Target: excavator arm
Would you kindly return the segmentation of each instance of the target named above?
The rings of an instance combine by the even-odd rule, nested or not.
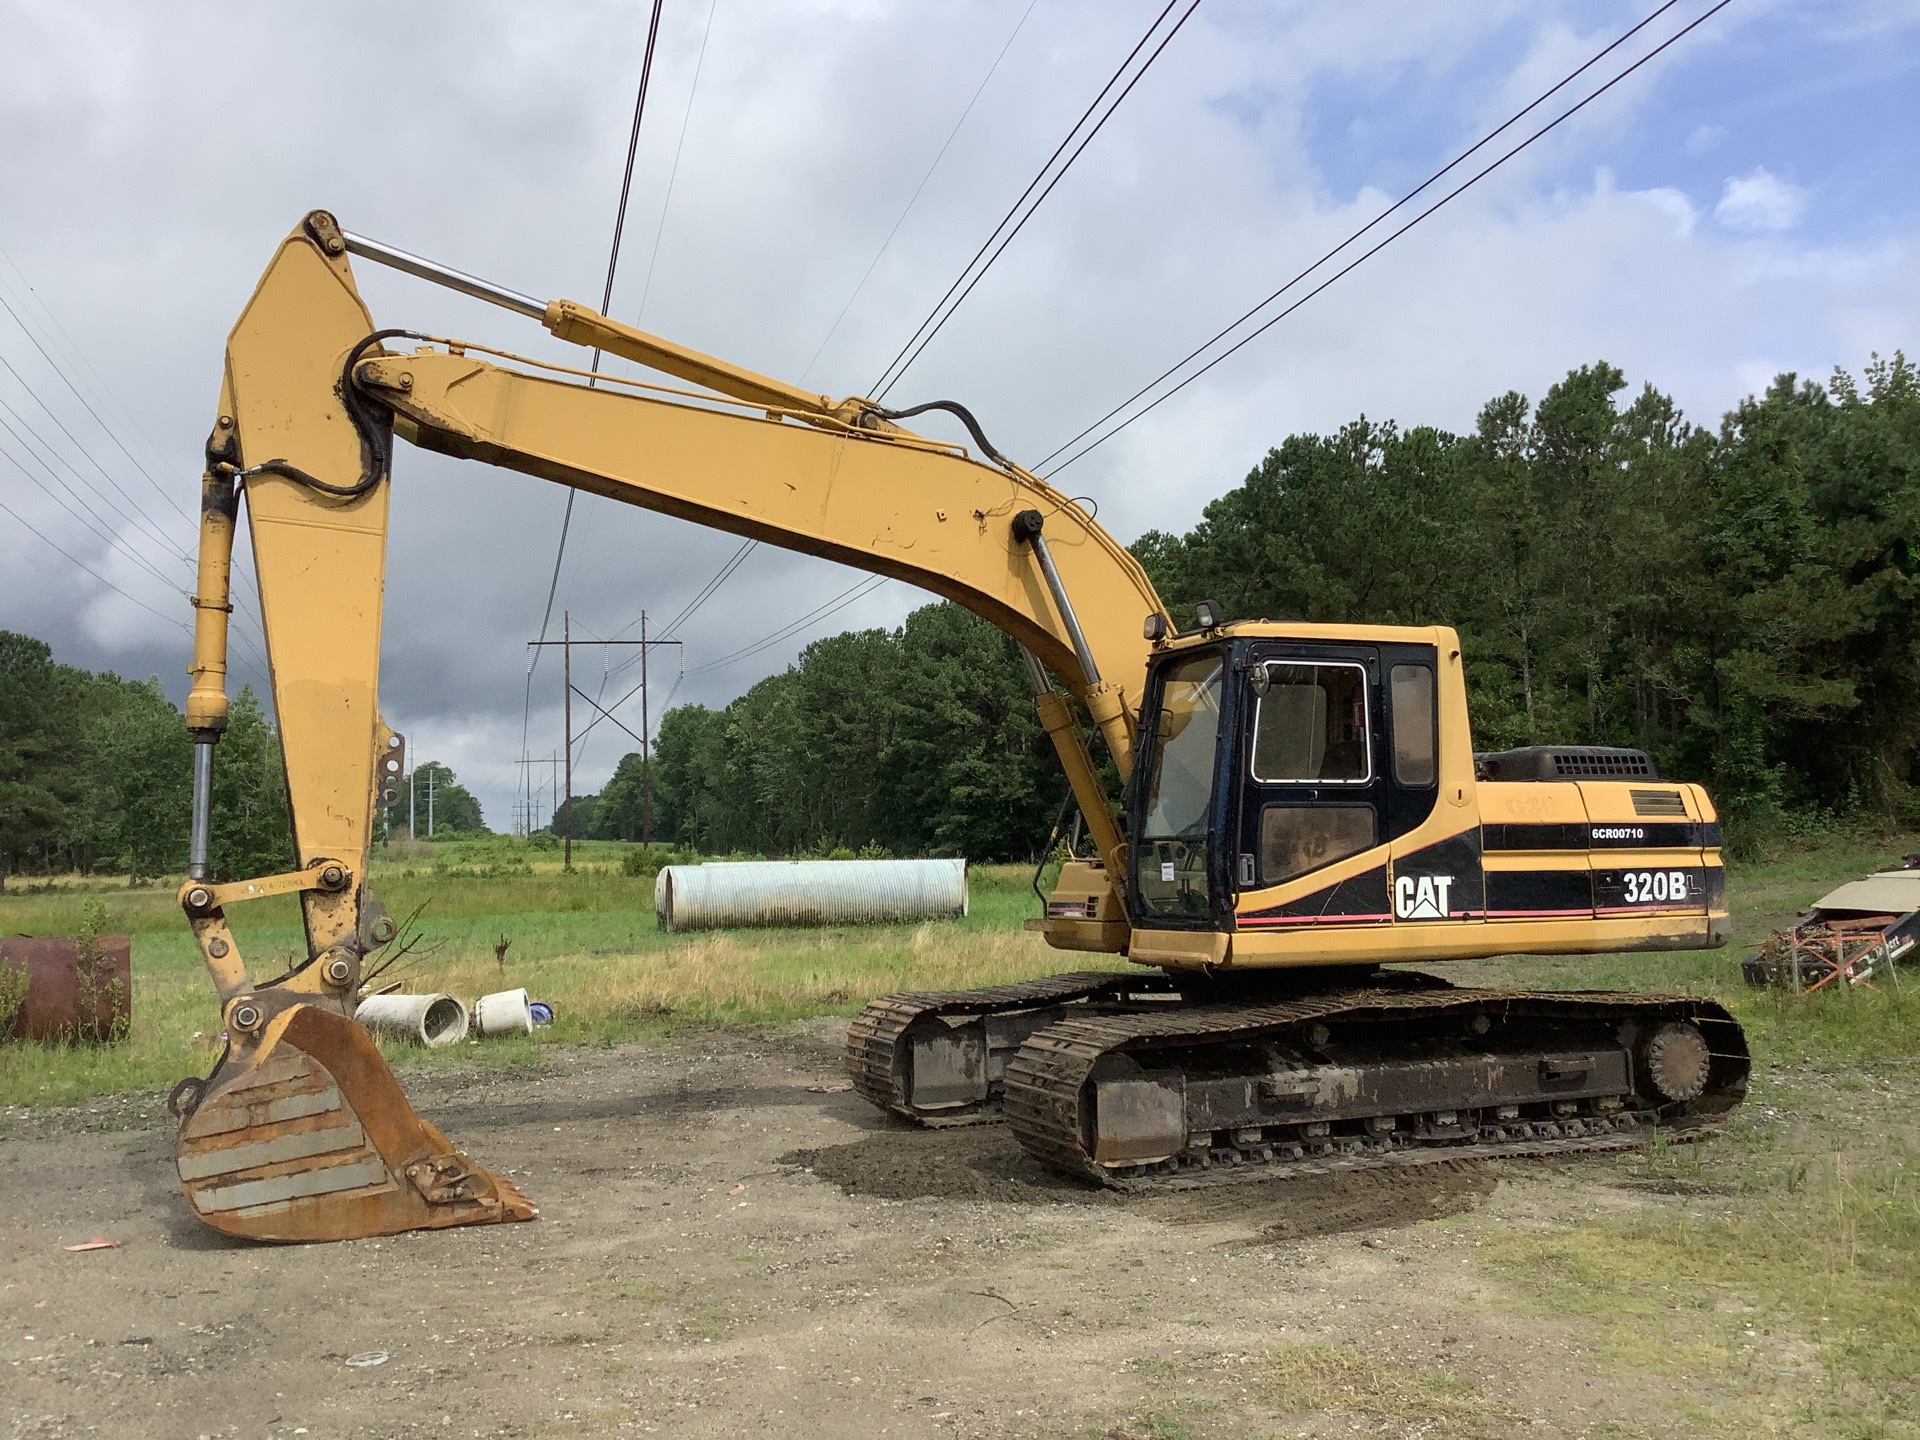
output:
[[[283,242],[232,332],[203,486],[194,657],[187,720],[196,742],[193,839],[183,904],[221,998],[230,1049],[212,1076],[179,1087],[181,1181],[200,1218],[227,1232],[266,1239],[325,1239],[531,1216],[526,1199],[417,1118],[363,1030],[351,1021],[367,956],[395,933],[365,883],[377,801],[402,768],[402,741],[380,719],[377,688],[393,436],[918,585],[961,604],[1018,640],[1029,658],[1038,705],[1110,878],[1124,875],[1121,837],[1068,697],[1084,703],[1123,776],[1129,773],[1139,698],[1123,688],[1145,673],[1149,631],[1165,627],[1163,608],[1139,564],[1074,501],[992,451],[970,414],[951,405],[993,464],[899,427],[900,414],[858,397],[835,402],[623,326],[571,301],[540,302],[342,231],[328,213],[315,211]],[[298,868],[287,875],[214,883],[210,851],[212,757],[227,718],[225,679],[231,550],[245,493],[293,816]],[[355,253],[535,317],[558,338],[624,357],[701,390],[597,377],[471,344],[376,328],[352,279]],[[254,983],[225,917],[229,904],[283,892],[301,897],[309,959],[277,982]]]

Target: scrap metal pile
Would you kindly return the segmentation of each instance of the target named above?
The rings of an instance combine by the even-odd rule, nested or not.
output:
[[[1879,872],[1845,884],[1826,895],[1788,927],[1771,932],[1759,952],[1743,961],[1743,974],[1750,985],[1775,986],[1806,994],[1834,985],[1875,987],[1876,980],[1899,985],[1898,964],[1920,941],[1920,854],[1906,856],[1902,867]]]

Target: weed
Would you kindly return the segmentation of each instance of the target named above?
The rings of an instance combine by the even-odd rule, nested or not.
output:
[[[667,1302],[671,1297],[668,1291],[656,1284],[646,1281],[631,1281],[616,1283],[612,1288],[612,1293],[619,1298],[637,1301],[649,1304],[659,1304]]]
[[[1433,1427],[1428,1433],[1465,1437],[1504,1435],[1525,1417],[1486,1395],[1475,1384],[1444,1371],[1403,1365],[1346,1346],[1294,1343],[1276,1348],[1265,1357],[1258,1371],[1260,1396],[1277,1409],[1292,1414],[1339,1414],[1377,1417],[1405,1424],[1423,1424]]]
[[[5,962],[0,964],[0,1040],[9,1037],[26,1000],[29,987],[29,972],[26,966]]]
[[[729,1329],[734,1319],[731,1308],[722,1302],[702,1302],[684,1322],[686,1330],[691,1334],[705,1340],[717,1339]]]
[[[1720,1389],[1735,1415],[1712,1417],[1739,1428],[1757,1418],[1762,1397],[1778,1398],[1784,1376],[1795,1408],[1787,1433],[1910,1434],[1920,1429],[1920,1385],[1911,1363],[1920,1342],[1920,1185],[1903,1157],[1912,1155],[1911,1137],[1879,1136],[1869,1154],[1781,1154],[1736,1138],[1715,1157],[1652,1154],[1641,1163],[1643,1186],[1676,1197],[1626,1218],[1607,1217],[1533,1231],[1479,1224],[1480,1256],[1510,1287],[1551,1312],[1581,1316],[1596,1330],[1602,1362],[1632,1373],[1657,1373],[1705,1381]],[[1720,1185],[1699,1180],[1719,1170]]]

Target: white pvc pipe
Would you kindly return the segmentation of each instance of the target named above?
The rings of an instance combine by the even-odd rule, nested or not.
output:
[[[466,1038],[469,1025],[468,1011],[459,1001],[445,994],[414,995],[394,993],[364,997],[360,1002],[354,1018],[371,1030],[412,1041],[434,1049],[454,1044]]]
[[[959,858],[922,860],[751,862],[665,867],[656,879],[656,911],[661,928],[675,932],[701,929],[887,923],[964,916],[968,910],[967,861]]]
[[[474,1003],[471,1014],[473,1028],[482,1038],[508,1034],[533,1032],[534,1023],[525,987],[483,996]]]

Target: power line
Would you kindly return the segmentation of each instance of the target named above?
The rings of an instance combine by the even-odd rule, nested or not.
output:
[[[663,0],[654,1],[638,87],[606,272],[601,313],[606,314],[610,307],[632,181],[638,142],[663,4]],[[569,488],[540,635],[544,641],[550,625],[551,612],[561,572],[577,490]],[[591,372],[597,376],[603,353],[597,346],[592,353]],[[536,649],[529,670],[529,677],[537,666],[541,651]]]
[[[695,677],[721,669],[792,637],[809,626],[827,618],[872,593],[888,582],[889,576],[873,576],[864,579],[824,604],[763,639],[719,659],[686,671],[686,676]]]
[[[1494,171],[1602,95],[1731,3],[1732,0],[1721,0],[1669,38],[1530,135],[1272,317],[1170,389],[1047,472],[1048,478],[1067,468],[1169,400],[1272,327]],[[1197,354],[1212,347],[1244,321],[1243,317],[1193,353]],[[1116,408],[1124,409],[1131,400]]]
[[[13,320],[72,393],[79,399],[95,422],[159,493],[178,516],[191,526],[194,518],[173,498],[172,492],[161,485],[88,399],[70,375],[66,373],[46,345],[61,348],[63,341],[66,357],[90,375],[103,406],[113,408],[132,429],[149,453],[149,458],[165,468],[165,462],[159,449],[47,304],[16,261],[2,248],[0,256],[19,282],[16,292],[22,311],[37,306],[41,318],[51,330],[42,328],[45,344],[34,333],[25,316],[0,299]],[[232,597],[236,603],[234,637],[243,646],[243,659],[258,658],[258,664],[264,682],[269,668],[264,657],[264,623],[240,603],[252,598],[236,588]],[[190,567],[195,563],[186,556],[156,527],[143,532],[158,540],[171,553],[180,554]],[[141,526],[119,509],[104,492],[87,482],[90,491],[139,531]],[[258,641],[247,639],[243,625],[252,625]],[[80,480],[79,472],[62,458],[62,464]],[[244,655],[244,647],[251,645],[254,658]],[[8,407],[25,425],[25,420]],[[33,398],[47,408],[37,395]]]
[[[664,0],[655,0],[652,10],[635,104],[603,291],[602,313],[606,314],[610,306],[636,158],[637,149]],[[551,612],[560,578],[577,490],[569,487],[550,585],[538,638],[544,642],[549,631]],[[523,711],[522,759],[526,756],[528,731],[530,724],[531,684],[543,650],[536,645],[527,670]],[[597,375],[602,356],[600,348],[593,351],[592,372]]]
[[[100,429],[114,443],[161,497],[169,504],[180,518],[191,523],[191,517],[146,469],[99,414],[59,364],[28,328],[4,297],[0,295],[0,307],[4,307],[56,375],[68,388]]]
[[[184,630],[189,629],[184,620],[163,614],[107,579],[55,543],[1,499],[0,508],[27,530],[71,564],[135,605],[160,619],[179,626]]]
[[[801,374],[798,383],[803,384],[866,285],[982,95],[1040,0],[1029,2],[915,189],[814,354]]]
[[[28,440],[2,418],[0,424],[39,459],[40,451],[50,455],[101,503],[129,526],[157,541],[174,558],[191,567],[192,562],[189,556],[149,519],[131,514],[117,503],[93,481],[84,475],[18,410],[5,399],[0,397],[0,410],[11,416],[39,444],[36,452]],[[47,406],[5,358],[0,355],[0,364],[13,374],[24,390],[46,411]]]
[[[1294,275],[1291,279],[1142,387],[1044,457],[1034,467],[1036,471],[1067,450],[1238,328],[1350,245],[1357,241],[1492,141],[1662,15],[1680,0],[1668,1],[1513,114],[1370,220]]]
[[[91,376],[100,397],[120,414],[144,445],[151,460],[165,469],[166,464],[159,447],[146,432],[132,412],[123,402],[43,299],[18,265],[4,249],[0,249],[0,257],[16,275],[26,298],[31,300],[52,329],[49,340],[57,334],[69,357]],[[165,497],[176,512],[193,524],[193,517],[177,503],[170,492],[141,467],[149,480]]]
[[[78,509],[25,466],[11,450],[0,445],[0,456],[106,546],[116,547],[149,575],[170,588],[178,588],[177,578],[168,576],[156,567],[142,554],[131,546],[91,511]],[[75,499],[80,498],[29,448],[28,455]],[[0,419],[0,427],[14,433],[4,419]]]
[[[681,157],[714,20],[720,0],[712,0],[694,70],[689,92],[650,257],[639,308],[636,317],[636,324],[643,319],[680,163]]]
[[[83,508],[78,510],[50,488],[9,450],[0,449],[2,455],[24,476],[110,549],[116,548],[163,585],[182,594],[188,593],[177,577],[167,575],[138,550],[89,503],[88,496],[106,506],[137,535],[156,542],[191,572],[194,563],[148,520],[144,523],[124,510],[77,468],[11,404],[0,398],[0,409],[20,424],[25,436],[2,416],[0,427],[12,436],[38,468]],[[0,362],[58,425],[60,421],[14,367],[0,355]],[[55,470],[46,457],[58,462],[87,491],[85,496]],[[235,640],[245,642],[244,632],[234,631]],[[266,663],[262,656],[258,660],[264,674]],[[259,652],[246,656],[251,663]]]
[[[4,367],[94,468],[141,516],[145,523],[164,533],[163,527],[146,512],[125,488],[120,485],[30,385],[10,361],[0,355],[0,367]]]
[[[743,543],[722,566],[719,571],[674,618],[660,632],[663,637],[674,635],[680,626],[688,621],[735,572],[757,546],[757,541],[750,539]]]
[[[1192,0],[1184,13],[1048,183],[1038,198],[1021,214],[1024,205],[1118,82],[1179,1],[1169,0],[1145,32],[951,285],[868,392],[881,399],[918,357],[1055,186],[1201,2]],[[998,239],[998,248],[981,264]],[[966,291],[953,299],[964,283]],[[1011,223],[1013,230],[1000,239]]]

